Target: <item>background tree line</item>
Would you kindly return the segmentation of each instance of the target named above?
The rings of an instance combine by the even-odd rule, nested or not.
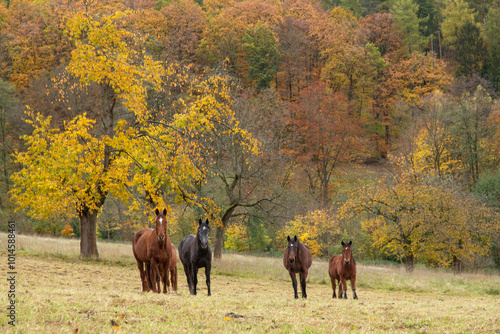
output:
[[[499,186],[500,109],[497,98],[499,87],[500,6],[495,1],[437,0],[246,1],[180,0],[107,1],[11,0],[0,4],[0,121],[1,141],[0,206],[2,227],[10,218],[19,222],[20,231],[80,237],[83,257],[98,257],[95,239],[130,240],[134,230],[149,224],[155,207],[169,207],[171,239],[176,242],[192,231],[199,216],[208,217],[216,226],[213,238],[215,257],[221,256],[223,248],[239,251],[273,252],[282,249],[287,234],[296,234],[308,244],[316,257],[336,253],[341,239],[354,239],[359,258],[402,261],[410,271],[416,262],[437,266],[487,266],[500,265]]]

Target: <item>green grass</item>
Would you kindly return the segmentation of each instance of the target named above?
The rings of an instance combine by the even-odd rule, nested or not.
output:
[[[457,276],[446,272],[419,268],[411,276],[399,268],[376,266],[358,266],[358,300],[351,300],[352,294],[348,289],[348,300],[333,300],[327,272],[327,262],[314,260],[308,283],[308,299],[294,300],[290,279],[280,259],[230,254],[225,254],[221,260],[215,261],[212,273],[212,297],[206,297],[204,270],[199,273],[199,295],[189,295],[183,271],[179,269],[179,292],[166,294],[141,293],[139,276],[129,244],[99,243],[100,261],[83,261],[78,258],[79,244],[76,240],[43,238],[17,235],[16,244],[20,250],[17,257],[18,272],[16,289],[17,301],[17,327],[9,327],[5,314],[0,316],[0,332],[41,333],[85,333],[323,333],[423,333],[427,332],[448,333],[500,333],[500,294],[500,279],[498,275],[468,274]],[[6,260],[6,234],[0,234],[0,256]],[[0,296],[4,306],[7,302],[7,283],[0,283]]]

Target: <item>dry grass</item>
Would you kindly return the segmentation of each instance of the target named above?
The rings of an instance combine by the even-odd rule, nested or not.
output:
[[[479,289],[483,281],[492,289],[500,287],[499,276],[465,275],[458,278],[443,272],[420,270],[410,277],[398,269],[359,266],[359,300],[331,300],[331,287],[323,282],[326,262],[315,261],[308,286],[308,300],[294,300],[290,280],[279,259],[249,257],[240,255],[230,255],[215,263],[212,278],[212,296],[207,298],[203,272],[199,275],[200,289],[198,296],[190,296],[182,270],[179,271],[179,293],[162,295],[141,292],[138,272],[132,259],[130,245],[99,244],[102,261],[82,261],[78,259],[78,242],[70,241],[17,236],[18,246],[25,248],[17,257],[18,270],[17,295],[17,326],[14,330],[8,325],[6,316],[0,316],[0,332],[41,333],[93,333],[237,333],[241,332],[256,333],[360,333],[371,332],[422,333],[427,332],[450,333],[473,332],[500,333],[500,295]],[[0,254],[5,260],[6,236],[0,233]],[[1,283],[0,296],[6,305],[6,284]]]

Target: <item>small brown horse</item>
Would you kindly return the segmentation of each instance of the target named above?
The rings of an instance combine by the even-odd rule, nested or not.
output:
[[[337,280],[339,284],[339,298],[347,299],[347,293],[346,295],[347,285],[347,280],[351,280],[351,286],[353,293],[353,298],[358,299],[356,292],[356,263],[351,250],[352,241],[345,243],[343,241],[341,242],[342,248],[342,254],[332,256],[329,262],[329,274],[331,281],[333,292],[333,297],[331,298],[336,298],[336,295],[335,291],[336,287],[335,280]]]
[[[155,292],[161,293],[160,281],[163,281],[164,291],[162,292],[167,293],[167,288],[168,272],[172,255],[171,243],[167,234],[166,228],[167,222],[166,217],[167,212],[165,208],[162,213],[156,208],[156,225],[155,229],[144,228],[136,232],[133,239],[133,252],[140,274],[142,285],[142,291],[148,291],[151,289]],[[144,268],[145,264],[146,270]]]
[[[172,291],[176,292],[178,288],[177,281],[177,258],[176,251],[175,247],[173,243],[171,243],[171,251],[172,256],[170,260],[170,263],[168,271],[166,274],[166,282],[168,290],[170,290],[170,283],[172,286]],[[157,282],[161,280],[161,277],[165,274],[162,267],[159,267],[160,271],[157,276]],[[146,285],[147,291],[151,290],[152,284],[148,275],[147,286]],[[147,273],[150,269],[150,265],[146,265]],[[168,278],[170,273],[170,279]]]
[[[172,290],[175,292],[178,288],[177,281],[177,255],[175,247],[171,242],[171,252],[172,256],[170,260],[170,264],[168,269],[170,276],[170,281],[169,283],[168,276],[168,272],[167,275],[167,286],[170,287],[170,282],[172,286]]]
[[[292,280],[292,284],[294,291],[294,295],[295,299],[298,299],[297,286],[296,273],[299,273],[302,295],[303,298],[307,298],[306,287],[306,281],[308,274],[308,270],[311,266],[312,262],[312,256],[308,247],[304,244],[300,242],[296,236],[292,239],[288,236],[287,238],[288,244],[285,250],[283,260],[284,267],[287,269]]]

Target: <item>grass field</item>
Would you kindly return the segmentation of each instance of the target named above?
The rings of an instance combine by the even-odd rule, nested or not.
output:
[[[207,298],[204,271],[199,276],[199,295],[190,296],[183,271],[179,269],[179,291],[175,294],[141,293],[139,274],[132,256],[131,245],[98,243],[101,259],[97,261],[83,261],[78,258],[79,242],[75,240],[43,238],[17,235],[15,240],[18,251],[16,260],[17,270],[16,295],[17,311],[15,328],[8,325],[6,306],[8,302],[8,284],[4,278],[0,284],[0,297],[3,313],[0,317],[0,332],[39,333],[285,333],[364,333],[368,332],[413,333],[500,333],[500,279],[499,275],[465,274],[458,276],[442,271],[418,269],[410,276],[398,268],[358,265],[358,300],[351,299],[352,293],[348,290],[348,300],[333,300],[327,272],[327,262],[314,260],[308,284],[308,299],[294,300],[290,278],[279,259],[224,254],[223,259],[214,262],[212,274],[212,296]],[[0,253],[4,262],[3,278],[7,272],[7,236],[0,233]]]

